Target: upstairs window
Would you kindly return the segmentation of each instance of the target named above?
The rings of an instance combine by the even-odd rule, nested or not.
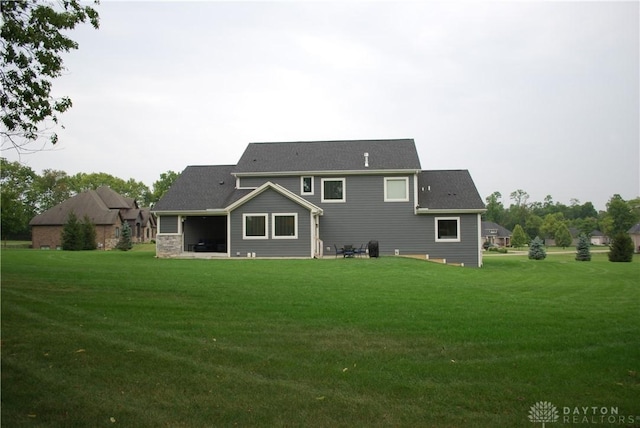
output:
[[[267,214],[243,214],[243,239],[267,239]]]
[[[304,176],[302,177],[301,178],[301,194],[304,195],[313,195],[314,193],[314,182],[313,177],[309,176]]]
[[[435,224],[436,236],[435,238],[436,242],[460,242],[460,217],[435,217]]]
[[[384,179],[384,202],[409,202],[409,182],[408,177],[389,177]]]
[[[346,202],[345,178],[339,178],[337,179],[322,179],[322,202]]]

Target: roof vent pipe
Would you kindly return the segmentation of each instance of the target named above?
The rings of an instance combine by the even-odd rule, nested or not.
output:
[[[365,163],[364,165],[365,167],[369,167],[369,154],[370,153],[366,152],[364,154],[364,159]]]

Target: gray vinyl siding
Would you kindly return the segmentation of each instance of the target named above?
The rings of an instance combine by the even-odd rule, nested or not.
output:
[[[256,257],[312,257],[311,250],[311,226],[310,211],[273,190],[269,189],[239,207],[231,213],[230,221],[231,249],[231,256],[235,257],[238,252],[242,257],[246,257],[247,253],[256,253]],[[297,239],[273,239],[273,213],[297,213]],[[267,213],[267,239],[243,239],[243,217],[244,213],[259,214]]]
[[[159,224],[159,233],[178,233],[178,216],[161,216],[158,218]]]
[[[393,255],[397,249],[401,254],[428,254],[432,258],[446,258],[448,263],[463,263],[467,266],[477,266],[479,253],[478,226],[478,214],[457,214],[415,215],[414,184],[413,176],[399,175],[371,176],[344,175],[346,176],[314,176],[314,195],[301,195],[300,176],[258,178],[254,177],[242,179],[242,186],[257,187],[268,181],[279,184],[323,209],[324,213],[320,218],[320,238],[323,242],[325,256],[334,254],[334,246],[354,245],[358,247],[372,240],[378,241],[381,256]],[[384,177],[409,177],[409,202],[384,202]],[[435,242],[435,217],[460,217],[460,242]],[[345,178],[346,202],[323,203],[321,199],[322,195],[322,178]],[[232,239],[243,236],[240,222],[240,230],[232,228]],[[299,255],[309,254],[308,246]],[[298,234],[302,233],[303,227],[300,221]],[[287,210],[275,206],[271,209]],[[248,212],[244,205],[241,210]],[[286,198],[280,198],[292,204]],[[254,210],[250,212],[267,212]]]
[[[424,254],[428,254],[433,258],[442,258],[446,259],[447,263],[464,263],[465,266],[474,267],[478,266],[480,249],[478,215],[476,214],[439,214],[435,215],[419,215],[424,221],[427,242],[430,242]],[[460,242],[436,242],[435,232],[436,217],[440,218],[444,217],[451,218],[455,217],[460,218]]]

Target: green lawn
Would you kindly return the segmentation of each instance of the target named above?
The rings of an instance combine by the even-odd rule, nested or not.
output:
[[[574,262],[572,254],[554,254],[539,262],[520,256],[487,257],[483,269],[467,269],[402,258],[299,260],[161,260],[148,251],[76,252],[25,250],[2,250],[2,426],[56,426],[197,427],[210,426],[363,427],[376,426],[479,427],[541,427],[528,421],[530,407],[541,400],[554,403],[561,419],[548,427],[577,426],[581,424],[561,424],[563,407],[617,407],[620,415],[635,415],[617,426],[640,426],[640,263],[609,263],[605,254],[595,254],[592,262]]]

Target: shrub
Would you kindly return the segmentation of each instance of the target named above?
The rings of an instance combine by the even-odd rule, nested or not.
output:
[[[97,242],[95,225],[91,222],[90,218],[86,215],[85,215],[82,222],[80,226],[83,232],[83,250],[95,250],[97,246]]]
[[[123,251],[129,251],[133,246],[131,236],[131,229],[128,223],[125,221],[123,224],[122,231],[118,242],[116,248]]]
[[[608,253],[608,257],[611,262],[631,262],[632,260],[634,248],[633,247],[633,243],[630,236],[624,232],[620,232],[614,236],[613,241],[610,247],[610,252]]]
[[[546,252],[543,241],[537,236],[530,243],[528,258],[535,260],[542,260],[546,258]]]
[[[529,237],[521,226],[518,223],[514,228],[511,239],[511,243],[512,247],[521,247],[525,245],[529,241]]]
[[[577,249],[575,260],[580,261],[591,261],[590,247],[590,243],[589,238],[585,233],[579,235],[576,249]]]
[[[63,250],[79,251],[82,250],[94,250],[97,246],[96,233],[95,226],[87,215],[85,215],[82,222],[78,221],[77,217],[74,212],[69,212],[67,223],[64,226],[61,239]]]
[[[78,251],[83,249],[84,243],[84,231],[80,222],[79,222],[75,213],[71,211],[63,228],[61,238],[63,251],[64,250]]]
[[[566,224],[562,223],[557,227],[555,234],[555,240],[556,244],[554,245],[564,248],[569,247],[572,243],[572,237],[570,232]]]

